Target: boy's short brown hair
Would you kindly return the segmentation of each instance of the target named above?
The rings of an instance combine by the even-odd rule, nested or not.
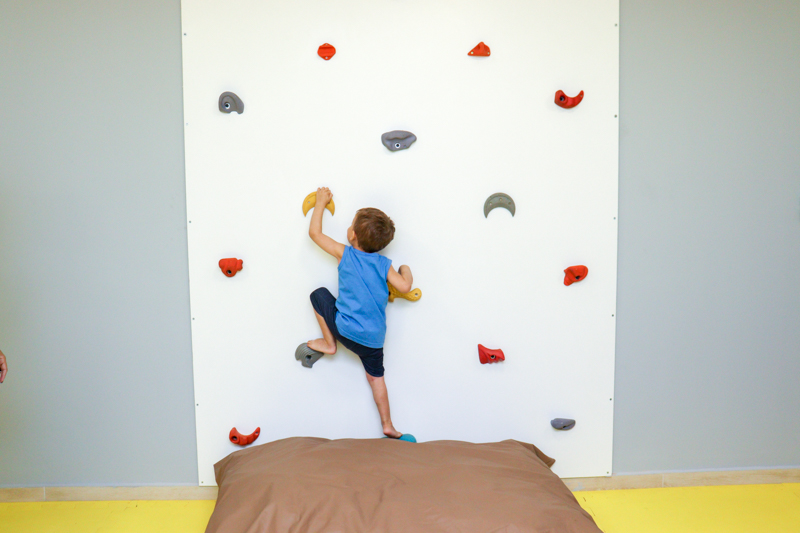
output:
[[[387,246],[393,239],[395,228],[391,219],[384,213],[380,210],[375,208],[363,208],[357,211],[353,227],[359,246],[366,252],[371,253],[378,252]]]

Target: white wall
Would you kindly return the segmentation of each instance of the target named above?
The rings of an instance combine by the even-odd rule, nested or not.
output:
[[[389,307],[385,362],[395,425],[423,440],[454,439],[481,441],[517,438],[561,450],[557,471],[568,476],[605,475],[611,471],[616,260],[618,37],[616,1],[580,3],[581,17],[567,16],[560,8],[515,1],[487,3],[370,2],[224,3],[243,18],[218,18],[223,4],[186,0],[183,5],[187,194],[200,482],[213,483],[211,465],[236,448],[226,440],[232,425],[247,432],[260,425],[263,440],[306,434],[335,438],[380,436],[380,425],[359,360],[344,351],[307,370],[293,359],[295,346],[320,334],[307,295],[321,284],[336,293],[336,262],[316,248],[307,236],[308,222],[299,209],[305,196],[322,184],[332,187],[338,211],[324,219],[326,232],[342,241],[356,209],[370,205],[385,210],[397,223],[396,239],[384,252],[397,263],[409,263],[424,297],[419,303],[396,302]],[[408,151],[390,152],[380,142],[381,133],[396,129],[411,130],[419,139]],[[483,216],[484,199],[501,190],[516,199],[516,217],[502,210]],[[217,99],[222,91],[235,91],[244,101],[245,113],[228,115],[217,111]],[[507,362],[491,367],[478,364],[477,343],[506,350]],[[566,111],[553,103],[556,90],[587,93],[582,105]],[[563,269],[585,263],[591,270],[586,282],[565,288]],[[232,280],[221,275],[216,261],[233,256],[244,259],[245,269]],[[576,429],[561,434],[549,427],[553,417],[576,418]],[[468,57],[468,51],[481,40],[493,48],[490,58]],[[318,45],[331,42],[338,53],[327,63],[316,55]]]

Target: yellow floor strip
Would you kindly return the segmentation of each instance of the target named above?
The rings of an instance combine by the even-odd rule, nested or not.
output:
[[[0,533],[199,533],[203,533],[214,508],[214,501],[115,501],[111,502],[54,502],[32,503],[8,503],[0,504]]]
[[[594,518],[601,529],[607,533],[800,533],[800,484],[777,484],[597,491],[574,493],[579,502]],[[114,501],[100,502],[0,503],[0,533],[203,533],[214,506],[214,501]]]
[[[772,485],[750,485],[645,489],[609,491],[576,492],[575,496],[583,507],[592,515],[600,528],[607,533],[800,533],[800,484],[776,484]]]

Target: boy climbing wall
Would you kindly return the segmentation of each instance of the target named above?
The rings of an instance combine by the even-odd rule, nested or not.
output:
[[[338,341],[361,358],[380,417],[384,435],[398,439],[403,435],[395,429],[391,421],[388,394],[384,378],[383,347],[386,329],[386,307],[389,295],[387,281],[403,293],[411,291],[413,279],[409,266],[403,264],[397,272],[391,265],[391,260],[377,253],[392,241],[395,229],[392,220],[379,209],[363,208],[357,212],[347,232],[348,246],[333,240],[322,232],[322,221],[325,208],[332,199],[332,193],[327,187],[317,189],[315,207],[310,223],[309,236],[321,248],[339,260],[339,299],[334,298],[327,288],[320,288],[311,293],[311,300],[323,337],[298,346],[295,356],[309,369],[323,355],[336,353]]]

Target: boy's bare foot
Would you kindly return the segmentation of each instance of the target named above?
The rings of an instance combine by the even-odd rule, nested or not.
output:
[[[399,432],[390,424],[391,425],[385,426],[383,428],[383,433],[388,437],[397,439],[401,437],[403,434]]]
[[[308,341],[307,345],[312,349],[323,353],[331,355],[336,353],[337,349],[336,345],[331,346],[326,342],[324,338]]]

